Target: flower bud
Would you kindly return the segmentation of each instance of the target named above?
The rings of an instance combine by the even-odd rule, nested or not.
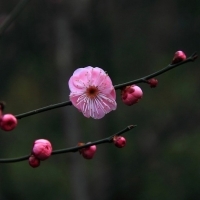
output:
[[[35,141],[33,147],[32,152],[34,156],[40,160],[44,160],[50,157],[50,156],[52,152],[52,146],[50,142],[48,140],[44,139],[39,139]]]
[[[137,85],[133,85],[131,86],[126,86],[123,90],[122,88],[121,95],[122,100],[126,105],[130,105],[129,106],[134,104],[138,102],[140,98],[141,99],[143,95],[143,93],[140,87],[136,86]]]
[[[17,125],[17,120],[15,116],[11,114],[6,114],[2,116],[0,123],[0,128],[5,131],[10,131],[14,129]]]
[[[120,136],[114,136],[113,141],[116,147],[121,148],[123,148],[126,144],[126,139],[124,137]]]
[[[34,168],[38,167],[40,164],[40,160],[33,155],[32,154],[29,158],[29,165]]]
[[[96,149],[96,145],[91,145],[93,146],[86,147],[80,150],[80,152],[85,159],[92,159],[95,153],[97,148]]]
[[[175,64],[183,61],[186,60],[186,56],[184,52],[182,51],[178,51],[176,52],[175,52],[173,60],[172,59],[172,64]]]
[[[150,86],[151,88],[155,88],[157,86],[158,82],[158,80],[154,78],[147,80],[147,82]]]

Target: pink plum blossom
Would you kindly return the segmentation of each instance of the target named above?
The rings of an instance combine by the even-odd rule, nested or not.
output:
[[[33,146],[32,153],[34,156],[40,160],[44,160],[48,158],[48,156],[49,158],[52,152],[52,146],[50,142],[48,140],[44,139],[39,139],[35,141]]]
[[[105,71],[101,69],[102,68],[88,66],[88,67],[76,69],[69,81],[69,87],[71,92],[70,95],[70,99],[72,103],[78,110],[82,112],[84,116],[88,118],[91,117],[95,119],[99,119],[105,116],[105,114],[109,113],[111,111],[116,109],[117,105],[115,99],[116,101],[116,94],[110,78],[106,73]]]

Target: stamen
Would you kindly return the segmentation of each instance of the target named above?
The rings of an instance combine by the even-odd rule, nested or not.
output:
[[[90,98],[92,99],[96,97],[98,95],[99,91],[97,87],[93,86],[89,86],[86,91],[86,95]]]

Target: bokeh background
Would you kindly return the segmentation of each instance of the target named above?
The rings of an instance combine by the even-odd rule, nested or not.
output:
[[[193,200],[200,199],[200,124],[199,101],[200,97],[199,60],[193,63],[189,63],[172,70],[158,77],[159,83],[158,87],[153,89],[146,84],[139,84],[144,93],[143,99],[137,104],[130,107],[123,104],[120,99],[120,92],[116,91],[118,107],[116,111],[110,113],[100,120],[87,119],[73,107],[69,106],[21,119],[16,129],[11,132],[0,131],[0,158],[11,158],[29,154],[34,140],[41,138],[45,138],[51,141],[54,149],[64,148],[77,145],[80,141],[84,142],[93,141],[113,134],[131,124],[138,124],[137,128],[125,134],[127,142],[126,148],[120,149],[111,144],[100,145],[93,160],[86,160],[77,153],[65,154],[53,156],[35,169],[31,168],[27,161],[10,164],[0,164],[0,200],[18,199],[81,200],[119,200],[123,199],[154,200]],[[107,71],[114,84],[126,82],[152,73],[168,65],[171,61],[176,50],[183,50],[188,56],[200,48],[200,1],[187,0],[134,0],[42,0],[31,1],[2,36],[0,42],[0,99],[8,103],[4,112],[18,114],[56,103],[69,100],[68,81],[74,70],[88,65],[100,67]],[[17,0],[0,0],[0,18],[1,24],[18,2]]]

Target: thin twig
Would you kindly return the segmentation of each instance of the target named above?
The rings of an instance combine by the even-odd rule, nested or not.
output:
[[[4,32],[10,25],[18,16],[30,0],[21,0],[17,5],[11,12],[8,16],[4,21],[0,27],[0,38]]]
[[[127,132],[137,126],[135,125],[129,125],[124,129],[106,138],[102,139],[92,142],[85,144],[81,146],[76,146],[68,148],[63,149],[53,150],[51,155],[53,155],[65,153],[76,152],[83,148],[85,148],[94,145],[99,145],[105,143],[109,143],[113,142],[113,138],[114,136],[118,136],[124,134],[126,132]],[[28,159],[31,155],[31,154],[28,155],[16,158],[6,159],[0,159],[0,163],[11,163],[24,161]]]
[[[15,116],[18,120],[19,119],[29,116],[43,112],[54,109],[70,105],[72,105],[71,101],[65,101],[67,102],[63,102],[56,104],[51,105],[41,108],[35,110],[20,114]]]
[[[114,87],[117,91],[117,89],[121,89],[125,87],[126,86],[132,85],[133,84],[145,82],[146,84],[146,81],[157,76],[162,74],[174,68],[189,62],[193,62],[196,58],[197,60],[197,54],[196,52],[194,53],[189,57],[185,60],[176,64],[170,64],[162,69],[149,75],[143,77],[132,81],[116,85]]]
[[[27,156],[24,156],[16,158],[4,159],[0,159],[0,163],[11,163],[18,162],[26,160],[31,156],[29,155],[25,155]]]
[[[178,66],[185,64],[189,62],[192,62],[196,60],[197,58],[197,54],[196,52],[186,59],[186,60],[176,64],[170,64],[164,68],[156,72],[138,79],[128,82],[116,85],[114,87],[117,91],[117,89],[121,89],[126,86],[138,83],[146,83],[148,79],[155,77],[164,73]],[[66,106],[72,105],[71,101],[66,101],[61,103],[55,104],[54,104],[41,108],[31,111],[25,113],[19,114],[15,116],[18,120],[19,119],[33,115],[50,110]]]

